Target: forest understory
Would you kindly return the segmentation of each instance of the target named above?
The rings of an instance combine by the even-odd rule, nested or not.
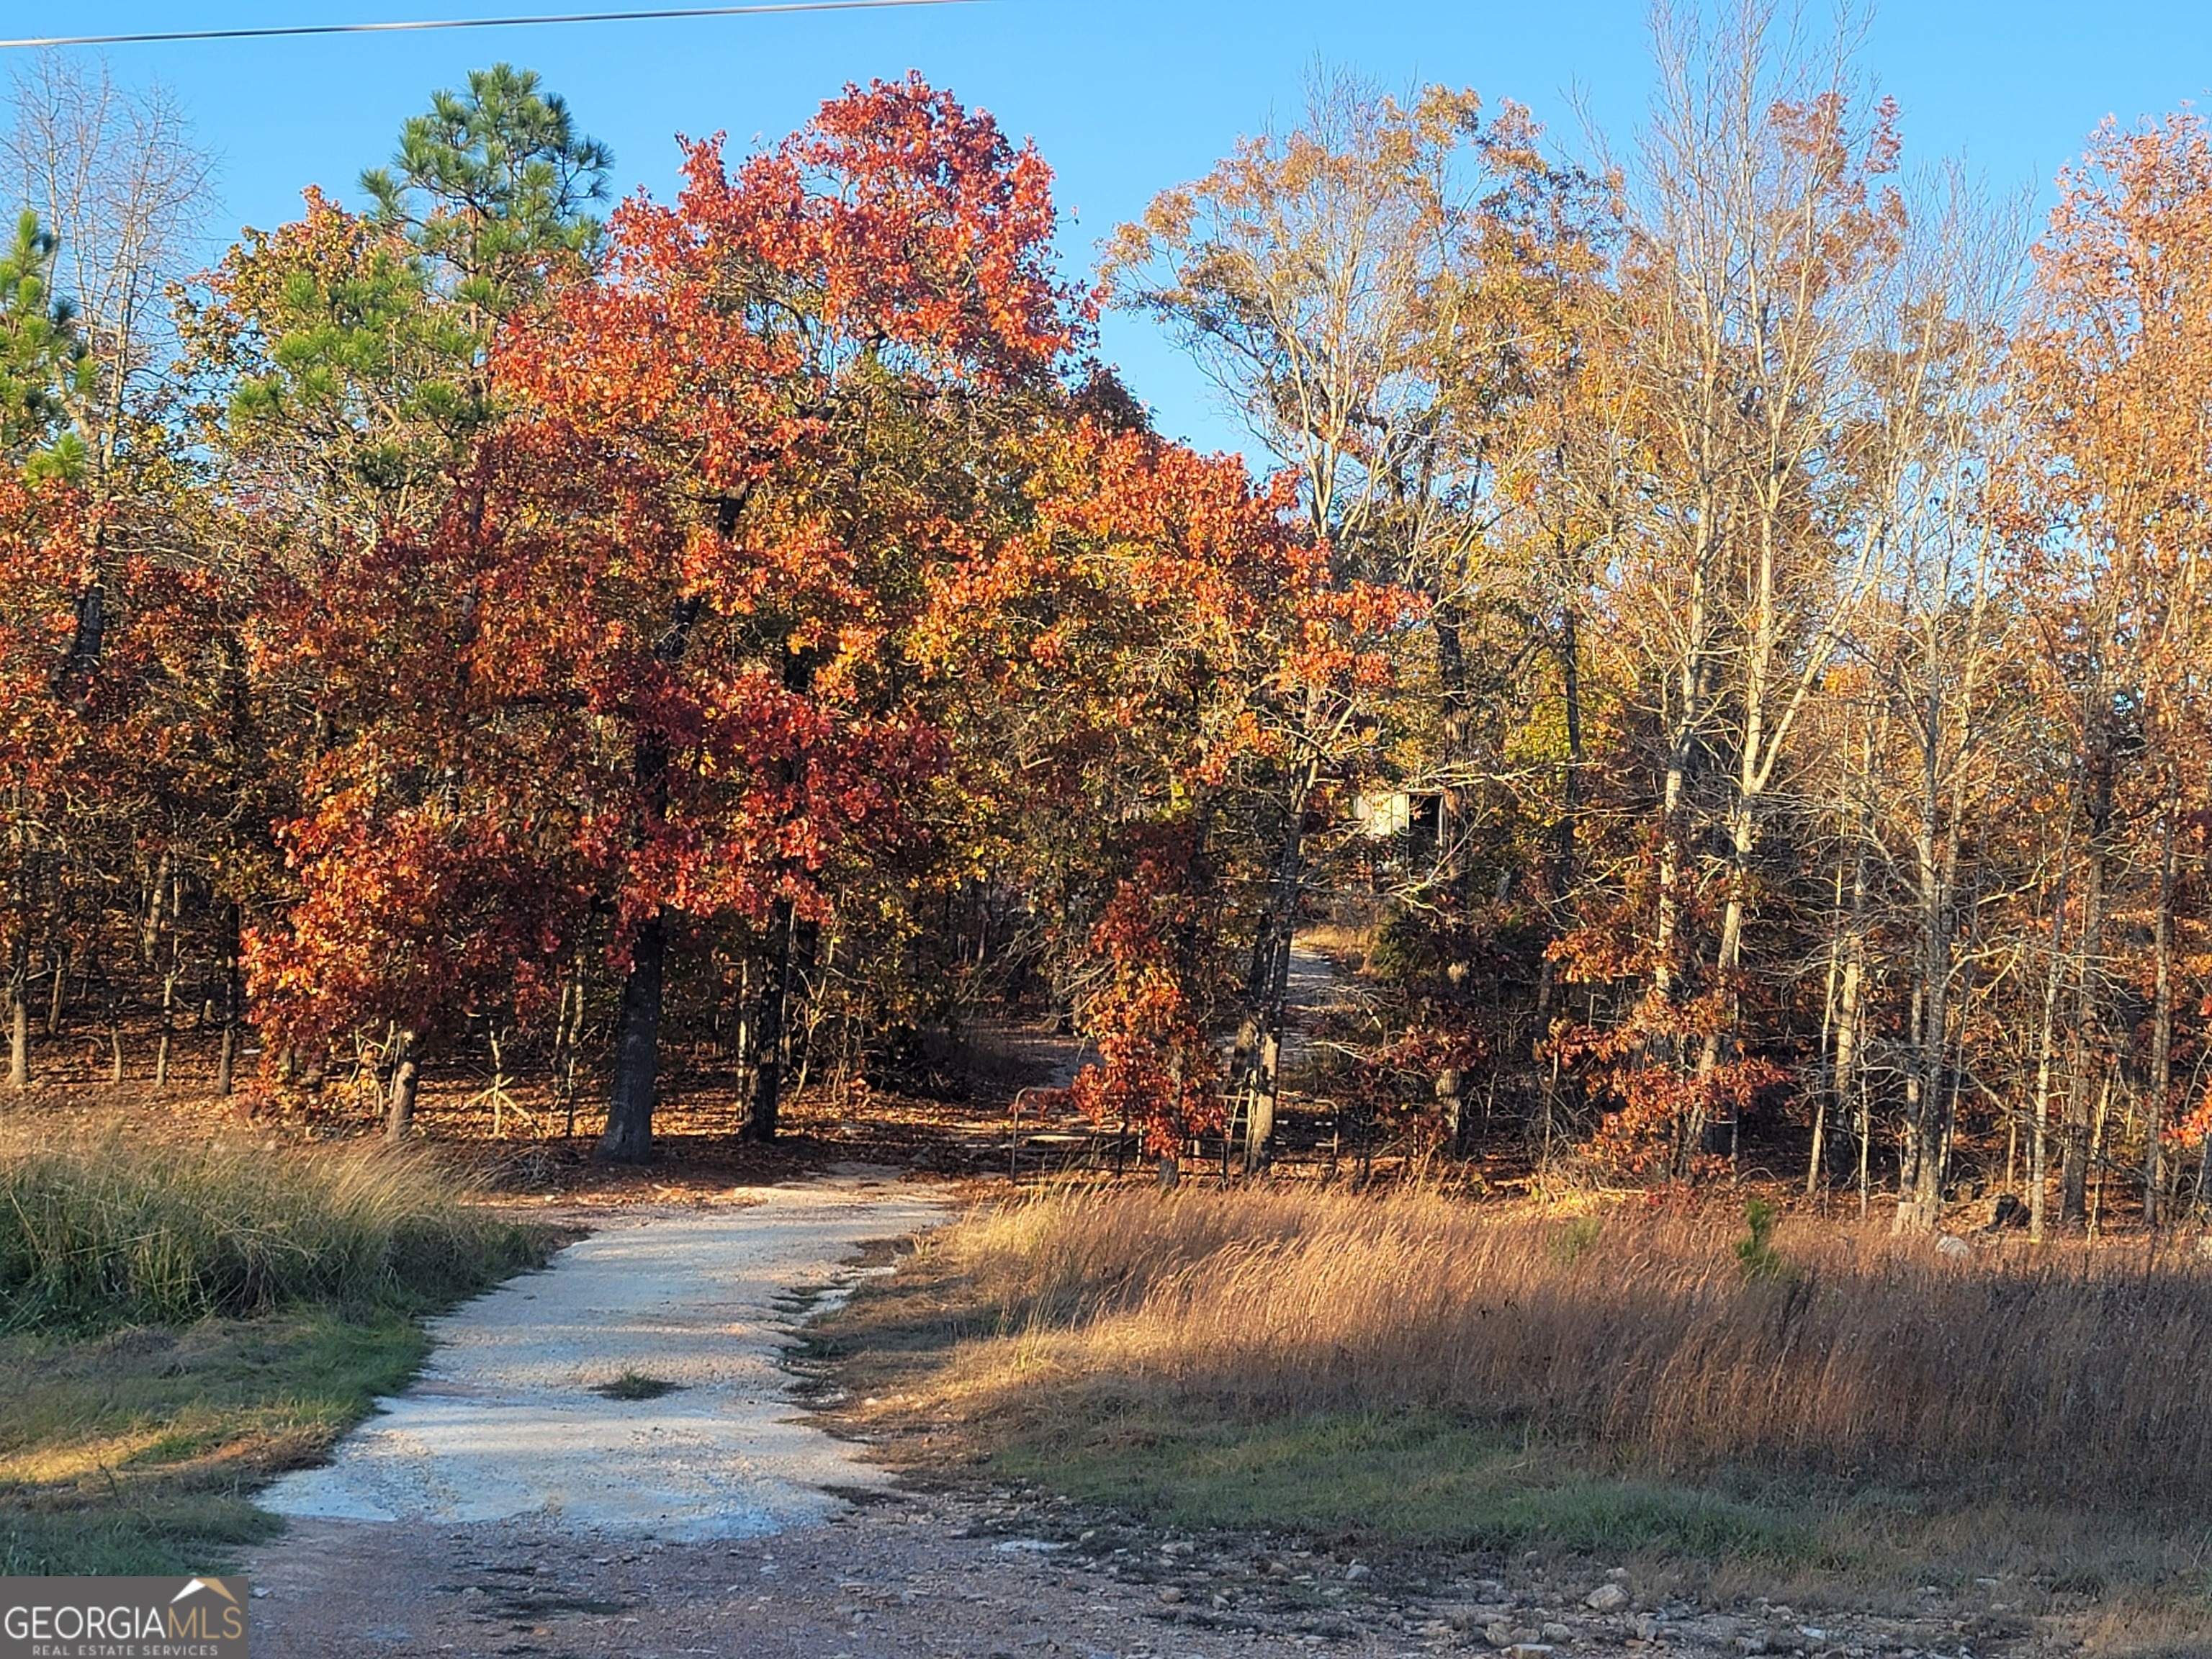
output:
[[[1286,1043],[1267,1158],[1256,1166],[1239,1123],[1170,1142],[1176,1182],[1231,1188],[1251,1181],[1412,1188],[1577,1212],[1633,1200],[1739,1218],[1747,1200],[1834,1223],[1894,1226],[1900,1199],[1896,1149],[1876,1144],[1861,1166],[1849,1125],[1827,1129],[1824,1159],[1810,1127],[1784,1109],[1747,1115],[1735,1158],[1713,1159],[1720,1178],[1656,1186],[1588,1157],[1568,1116],[1547,1133],[1540,1070],[1528,1066],[1468,1083],[1462,1119],[1374,1113],[1355,1030],[1398,992],[1375,968],[1377,929],[1329,921],[1302,931],[1296,949],[1319,972],[1285,1003]],[[670,1041],[663,1049],[652,1158],[637,1166],[640,1189],[729,1170],[800,1170],[841,1159],[1036,1182],[1079,1175],[1141,1188],[1164,1180],[1163,1142],[1139,1121],[1102,1121],[1072,1098],[1066,1085],[1097,1050],[1036,1007],[1011,1006],[905,1039],[884,1054],[824,1039],[820,1060],[800,1032],[773,1147],[751,1133],[757,1079],[737,1048],[712,1039]],[[224,1029],[213,1002],[176,1011],[133,1006],[88,1027],[64,1019],[31,1035],[33,1081],[9,1097],[15,1109],[99,1116],[140,1112],[182,1125],[250,1127],[309,1142],[388,1136],[394,1057],[390,1043],[362,1040],[322,1076],[271,1085],[249,1028]],[[605,1073],[527,1044],[496,1046],[480,1038],[417,1070],[408,1132],[506,1187],[611,1193],[627,1184],[622,1166],[604,1155]],[[1980,1113],[1964,1119],[1949,1148],[1937,1231],[1985,1248],[2026,1234],[2028,1159],[2016,1117]],[[2085,1165],[2083,1214],[2063,1237],[2133,1239],[2144,1234],[2141,1126],[2122,1121]],[[2190,1249],[2209,1219],[2195,1198],[2203,1172],[2193,1158],[2180,1164],[2167,1218],[2172,1249]]]

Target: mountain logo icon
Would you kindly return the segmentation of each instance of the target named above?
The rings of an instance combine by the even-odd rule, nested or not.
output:
[[[234,1605],[237,1605],[236,1597],[218,1580],[206,1580],[195,1577],[191,1578],[177,1594],[171,1598],[170,1605],[173,1606],[201,1590],[210,1590]]]

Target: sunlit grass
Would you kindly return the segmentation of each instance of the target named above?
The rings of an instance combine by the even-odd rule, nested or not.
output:
[[[383,1395],[404,1387],[428,1351],[420,1317],[544,1259],[552,1237],[473,1204],[468,1189],[426,1158],[222,1138],[169,1139],[121,1120],[85,1127],[18,1117],[0,1133],[0,1575],[165,1572],[217,1566],[278,1524],[252,1505],[252,1492],[279,1472],[313,1462]]]
[[[0,1128],[0,1328],[92,1329],[126,1323],[182,1323],[210,1316],[245,1317],[306,1303],[360,1309],[438,1305],[503,1277],[535,1259],[541,1247],[532,1232],[471,1204],[453,1178],[422,1157],[395,1156],[380,1149],[313,1151],[239,1137],[165,1137],[120,1119],[85,1127],[19,1119]]]
[[[1023,1487],[1159,1528],[1289,1537],[1418,1558],[1462,1551],[1498,1565],[1568,1555],[1640,1570],[1724,1603],[1734,1595],[1923,1613],[1925,1585],[2009,1607],[1975,1614],[1992,1633],[2045,1614],[2098,1619],[2112,1652],[2202,1650],[2205,1498],[2193,1473],[2212,1436],[2212,1275],[2191,1254],[1978,1243],[1964,1262],[1883,1232],[1785,1217],[1753,1230],[1741,1210],[1685,1216],[1629,1206],[1571,1216],[1464,1203],[1418,1191],[1357,1194],[1265,1187],[1224,1192],[1066,1188],[977,1210],[921,1247],[815,1333],[850,1401],[842,1413],[920,1481]]]

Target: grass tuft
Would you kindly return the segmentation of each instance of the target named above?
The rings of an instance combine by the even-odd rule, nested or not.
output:
[[[366,1150],[313,1152],[237,1138],[165,1140],[120,1122],[80,1130],[18,1121],[0,1134],[0,1328],[15,1330],[99,1330],[127,1324],[178,1325],[211,1316],[248,1318],[296,1305],[419,1310],[446,1304],[543,1259],[544,1242],[533,1231],[465,1203],[453,1180],[424,1158]]]
[[[684,1385],[665,1379],[626,1370],[617,1378],[592,1387],[591,1391],[610,1400],[626,1401],[651,1401],[680,1390]]]

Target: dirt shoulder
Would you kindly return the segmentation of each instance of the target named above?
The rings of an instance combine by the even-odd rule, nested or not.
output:
[[[1705,1609],[1652,1583],[1530,1565],[1491,1576],[1417,1578],[1334,1551],[1154,1534],[1091,1518],[1053,1500],[904,1493],[773,1536],[709,1543],[620,1542],[520,1522],[441,1528],[322,1522],[296,1522],[285,1544],[254,1564],[256,1653],[291,1659],[346,1659],[366,1655],[744,1656],[745,1659],[1014,1659],[1030,1655],[1126,1659],[1252,1659],[1305,1650],[1358,1658],[1521,1649],[1525,1658],[1645,1651],[1715,1659],[1753,1653],[2025,1656],[2077,1650],[2078,1635],[1996,1636],[1986,1612],[1947,1600],[1917,1615],[1814,1617],[1770,1601]],[[1625,1605],[1600,1613],[1586,1600],[1610,1584]]]

